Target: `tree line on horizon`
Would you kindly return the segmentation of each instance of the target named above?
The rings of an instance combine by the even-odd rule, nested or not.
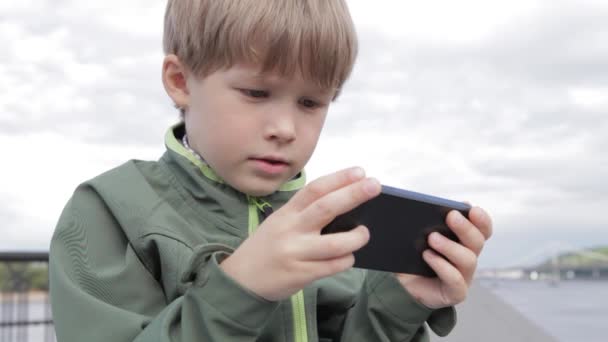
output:
[[[566,252],[562,253],[557,256],[557,262],[560,266],[565,267],[608,267],[608,246],[602,246],[600,247],[589,248],[579,252]],[[540,266],[552,265],[554,261],[552,258],[540,263]]]
[[[20,262],[0,262],[0,291],[5,292],[36,291],[48,291],[48,267],[47,263],[37,262],[26,263]]]

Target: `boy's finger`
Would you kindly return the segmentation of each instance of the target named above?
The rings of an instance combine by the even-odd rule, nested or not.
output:
[[[307,207],[316,200],[331,192],[357,181],[365,177],[365,173],[363,169],[359,167],[351,167],[316,179],[297,192],[285,206],[289,207],[295,210],[300,211]]]
[[[372,198],[378,196],[381,190],[381,185],[375,178],[366,178],[332,192],[315,201],[303,210],[299,219],[304,223],[302,226],[313,230],[320,230],[332,221],[335,217],[352,209]]]
[[[321,279],[347,270],[351,268],[354,264],[355,259],[353,254],[348,254],[332,259],[320,261],[313,261],[308,263],[310,271],[309,273],[316,279]]]
[[[459,270],[453,265],[437,253],[429,249],[423,252],[423,258],[427,263],[435,272],[442,283],[444,283],[445,293],[443,296],[444,305],[451,305],[462,302],[466,298],[467,288],[466,282]]]
[[[482,208],[478,207],[473,207],[469,213],[469,219],[481,232],[486,240],[490,238],[493,232],[493,226],[491,218]]]
[[[319,236],[307,249],[306,254],[302,257],[306,260],[326,260],[335,258],[350,254],[364,246],[369,240],[369,232],[367,228],[361,225],[349,231],[329,234]]]
[[[459,212],[457,210],[453,210],[448,213],[446,220],[448,226],[456,235],[462,244],[473,251],[477,255],[479,255],[484,245],[486,239],[479,229]]]
[[[459,270],[469,285],[477,265],[477,256],[474,252],[462,245],[438,233],[433,233],[429,235],[428,242],[433,249],[444,257]]]

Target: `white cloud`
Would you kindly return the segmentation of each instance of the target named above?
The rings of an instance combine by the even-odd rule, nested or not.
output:
[[[157,159],[162,152],[162,146],[155,147],[115,144],[108,142],[101,144],[86,143],[54,133],[38,133],[16,136],[0,136],[0,146],[4,147],[2,152],[4,160],[10,161],[9,166],[5,165],[0,180],[0,204],[4,207],[3,212],[8,213],[13,217],[12,224],[0,227],[3,238],[0,244],[0,249],[31,248],[39,248],[46,245],[63,207],[78,184],[126,161],[136,156],[143,159]]]
[[[460,1],[431,0],[423,1],[387,1],[383,2],[360,0],[354,0],[349,2],[354,20],[362,28],[380,31],[384,34],[394,36],[403,36],[415,40],[432,40],[444,43],[464,43],[478,41],[485,38],[494,31],[502,26],[510,23],[523,15],[530,15],[536,13],[539,9],[541,1],[522,0],[505,2],[501,1],[468,0]]]
[[[608,206],[608,154],[608,61],[608,20],[608,5],[604,0],[466,1],[384,1],[350,0],[350,4],[361,42],[360,58],[341,98],[333,105],[318,148],[308,168],[310,179],[352,165],[363,165],[369,173],[388,184],[457,199],[467,199],[488,209],[495,219],[498,241],[487,248],[487,263],[496,263],[511,242],[526,237],[539,243],[550,233],[584,231],[574,242],[583,245],[608,240],[601,208]],[[5,0],[0,3],[0,38],[5,48],[0,55],[0,141],[4,161],[0,189],[1,217],[5,217],[3,249],[12,246],[44,248],[64,202],[78,183],[130,158],[156,159],[162,151],[162,138],[167,125],[177,117],[160,83],[162,21],[165,1],[41,1]]]
[[[608,108],[608,87],[591,88],[587,87],[573,87],[568,90],[570,96],[575,105],[579,105],[591,109],[604,109]]]

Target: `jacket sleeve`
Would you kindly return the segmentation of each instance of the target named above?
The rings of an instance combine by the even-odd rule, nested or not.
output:
[[[121,228],[120,224],[93,191],[78,191],[64,209],[51,243],[49,267],[51,304],[57,337],[60,342],[91,341],[141,342],[216,341],[256,341],[269,318],[278,307],[278,303],[267,301],[244,289],[224,273],[218,265],[227,254],[219,251],[198,256],[191,258],[202,262],[193,266],[193,278],[184,293],[169,301],[160,280],[146,267]],[[175,248],[188,248],[175,242]]]
[[[445,336],[452,330],[456,323],[456,312],[453,306],[437,310],[433,310],[423,305],[413,298],[400,284],[394,275],[386,272],[366,271],[364,280],[353,306],[348,310],[342,320],[333,318],[335,323],[341,326],[335,330],[339,335],[339,340],[352,342],[363,341],[414,341],[418,342],[430,340],[429,334],[424,322],[439,336]]]

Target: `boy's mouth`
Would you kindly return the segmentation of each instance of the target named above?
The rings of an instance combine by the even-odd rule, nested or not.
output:
[[[288,168],[290,164],[288,160],[283,158],[279,156],[257,156],[249,159],[253,162],[254,167],[261,175],[274,177],[278,175],[283,174],[288,171]]]
[[[255,157],[249,158],[252,160],[264,162],[268,163],[272,165],[290,165],[289,161],[281,157],[277,156],[262,156],[260,157]]]

